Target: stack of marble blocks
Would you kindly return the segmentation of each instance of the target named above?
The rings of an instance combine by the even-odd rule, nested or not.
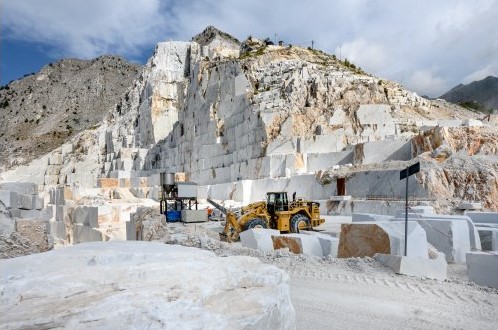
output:
[[[149,198],[157,201],[160,196],[160,174],[151,174],[150,176],[142,177],[134,176],[136,177],[125,177],[125,172],[123,171],[121,177],[100,178],[97,183],[99,188],[111,190],[111,198],[114,198],[112,191],[119,193],[120,189],[127,189],[137,198]],[[137,172],[132,172],[130,173],[134,174]]]
[[[29,240],[32,245],[36,246],[39,252],[43,252],[52,249],[53,245],[53,240],[49,234],[48,221],[52,216],[52,212],[51,208],[44,208],[44,199],[38,195],[38,187],[36,184],[27,182],[6,182],[0,184],[0,200],[4,205],[14,221],[14,227],[4,234],[10,234],[10,231],[13,230],[20,234],[25,238]]]
[[[4,183],[0,183],[0,199],[4,204],[14,218],[30,218],[44,220],[49,220],[52,215],[51,214],[50,210],[44,210],[44,199],[38,195],[38,187],[35,183],[21,182],[6,182]]]
[[[48,160],[48,164],[45,173],[44,180],[44,184],[48,186],[53,186],[59,184],[68,184],[72,182],[72,166],[67,166],[70,158],[69,159],[68,155],[73,153],[73,148],[72,144],[68,143],[67,144],[63,144],[60,148],[56,149],[53,153],[49,155]]]
[[[87,189],[82,192],[66,187],[58,187],[50,190],[50,205],[55,208],[55,217],[50,223],[50,230],[54,238],[63,240],[69,243],[79,243],[91,241],[99,241],[111,239],[125,240],[124,231],[122,235],[117,234],[111,237],[102,234],[99,229],[104,229],[110,225],[118,225],[124,216],[135,210],[127,210],[121,205],[96,205],[88,206],[76,205],[73,199],[80,197],[76,194],[98,193],[102,193],[102,189]],[[124,221],[122,226],[125,226]]]

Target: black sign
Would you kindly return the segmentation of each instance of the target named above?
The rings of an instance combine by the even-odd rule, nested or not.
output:
[[[400,171],[400,180],[401,180],[416,173],[420,171],[420,162],[416,162],[418,163],[412,165],[409,167],[405,169]]]

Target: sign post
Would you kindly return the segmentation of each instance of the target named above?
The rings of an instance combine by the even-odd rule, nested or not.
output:
[[[400,171],[400,180],[406,179],[405,203],[405,230],[404,251],[404,256],[407,256],[407,237],[408,217],[408,208],[409,210],[408,201],[408,196],[409,176],[410,176],[420,171],[420,162],[418,162]]]

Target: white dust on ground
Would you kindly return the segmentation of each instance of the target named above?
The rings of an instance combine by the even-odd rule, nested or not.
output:
[[[372,329],[389,328],[443,328],[496,329],[498,322],[498,290],[479,286],[467,281],[465,265],[448,265],[448,281],[441,281],[397,275],[370,257],[342,259],[327,257],[322,258],[303,255],[296,255],[284,250],[265,252],[242,247],[239,243],[227,243],[219,241],[218,233],[222,228],[218,221],[202,224],[169,223],[161,231],[160,237],[154,237],[168,244],[176,244],[195,247],[211,251],[221,256],[245,255],[259,258],[262,262],[274,265],[288,272],[291,278],[291,299],[296,311],[297,329],[364,328]],[[148,218],[161,219],[151,211]]]

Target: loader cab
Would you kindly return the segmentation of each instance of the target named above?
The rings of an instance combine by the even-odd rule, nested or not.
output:
[[[267,195],[267,209],[270,214],[275,214],[275,212],[282,211],[288,211],[289,209],[289,203],[287,195],[287,192],[268,192]]]

